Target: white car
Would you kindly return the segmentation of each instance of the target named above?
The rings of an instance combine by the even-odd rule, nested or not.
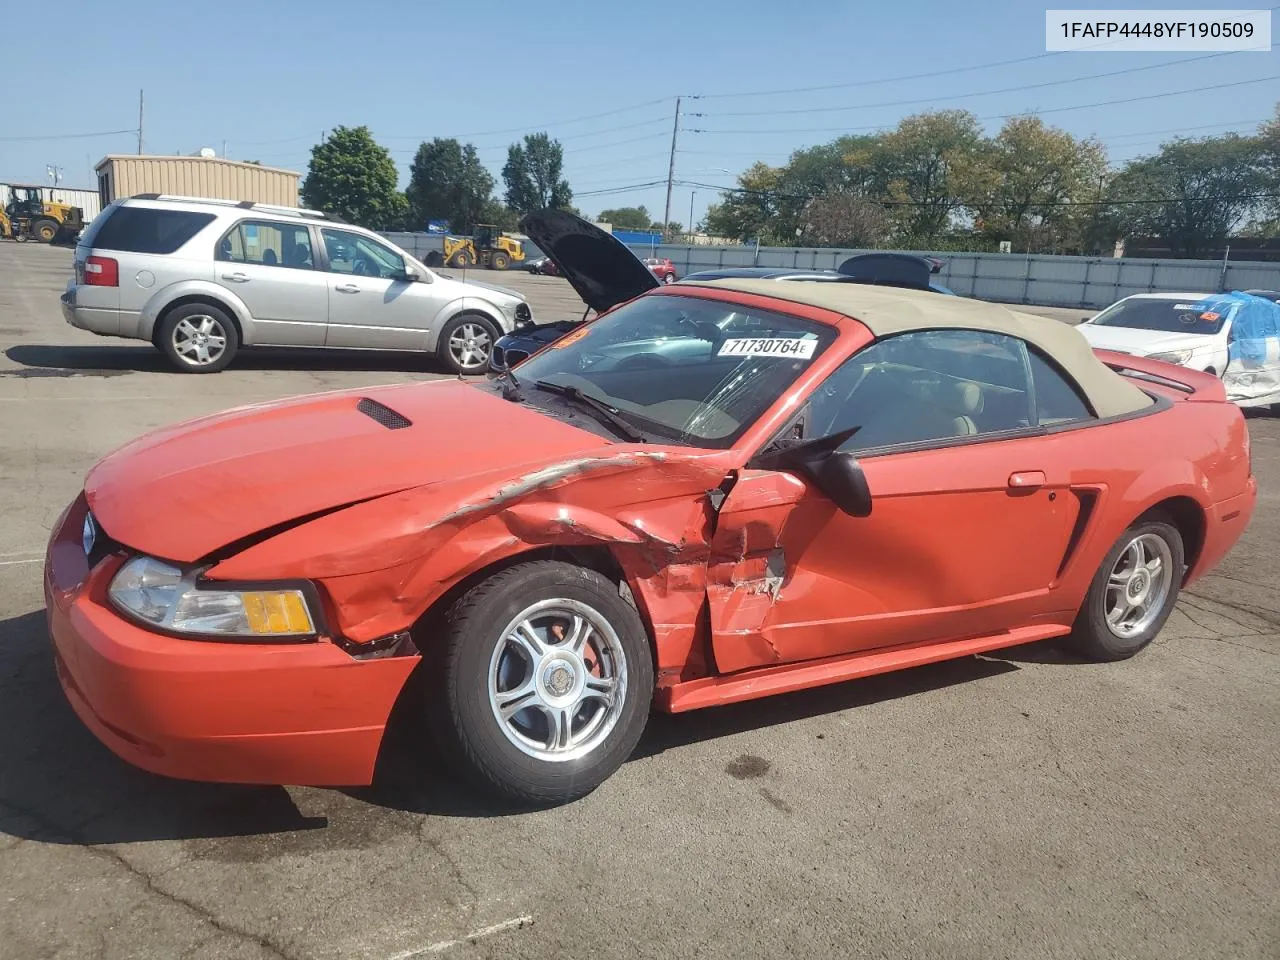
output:
[[[1206,310],[1200,301],[1213,294],[1183,292],[1137,294],[1122,299],[1076,327],[1093,347],[1161,360],[1221,376],[1227,367],[1232,317]]]

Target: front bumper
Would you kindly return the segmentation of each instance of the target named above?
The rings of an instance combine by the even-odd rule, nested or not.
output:
[[[120,618],[107,603],[106,587],[123,560],[111,555],[89,569],[79,538],[86,507],[82,496],[69,508],[54,533],[45,559],[45,595],[57,675],[69,702],[86,726],[120,758],[154,773],[189,780],[269,784],[368,785],[390,712],[419,657],[355,660],[330,641],[289,644],[255,644],[197,641],[160,635]]]

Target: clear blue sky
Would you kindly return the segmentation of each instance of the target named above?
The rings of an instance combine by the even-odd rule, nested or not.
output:
[[[310,148],[326,128],[366,123],[397,158],[404,182],[416,143],[436,135],[473,141],[497,178],[510,141],[544,128],[564,143],[567,173],[582,211],[642,203],[660,217],[665,186],[594,194],[665,178],[675,95],[740,94],[687,101],[679,142],[677,178],[725,186],[756,158],[780,164],[791,150],[849,132],[891,126],[907,114],[931,108],[968,108],[994,133],[1002,115],[1043,109],[1045,119],[1078,135],[1098,135],[1117,161],[1150,151],[1179,129],[1195,136],[1252,128],[1271,114],[1280,92],[1280,74],[1280,53],[1238,53],[1177,65],[1197,53],[1068,53],[932,78],[896,80],[903,76],[1044,55],[1044,5],[1006,0],[979,3],[739,0],[713,3],[524,2],[515,4],[326,0],[222,0],[213,4],[152,0],[59,4],[12,0],[4,4],[6,24],[37,24],[41,42],[6,45],[2,138],[80,134],[136,128],[138,88],[145,89],[144,151],[191,153],[206,145],[235,157],[305,171]],[[64,186],[93,186],[92,165],[106,153],[136,151],[136,133],[0,142],[0,180],[47,181],[46,163],[64,167]],[[692,187],[676,187],[671,219],[688,221]],[[754,92],[840,84],[857,86],[806,93],[743,95]],[[1194,92],[1086,109],[1056,109],[1189,90]],[[1165,7],[1233,8],[1240,2],[1179,4],[1165,0]],[[695,220],[716,195],[696,187]],[[1152,64],[1158,67],[1113,77],[1098,75]],[[55,58],[66,67],[51,68],[50,49],[77,51]],[[1213,91],[1204,87],[1250,79],[1259,81]]]

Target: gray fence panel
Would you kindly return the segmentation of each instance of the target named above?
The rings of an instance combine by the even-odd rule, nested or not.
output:
[[[1088,257],[962,252],[902,251],[941,258],[943,264],[937,280],[960,295],[1001,302],[1058,306],[1096,311],[1127,295],[1151,292],[1215,292],[1221,290],[1280,289],[1280,263],[1228,262],[1225,270],[1222,261]],[[631,246],[638,257],[670,257],[681,277],[702,270],[746,266],[778,267],[796,269],[833,269],[850,256],[873,251],[850,249],[661,244]],[[442,248],[442,237],[418,232],[390,232],[383,235],[420,259]],[[525,242],[528,258],[542,255],[533,243]]]

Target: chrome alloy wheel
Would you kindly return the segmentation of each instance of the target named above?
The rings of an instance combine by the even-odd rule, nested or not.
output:
[[[484,367],[488,362],[492,346],[490,333],[479,323],[467,321],[459,325],[449,336],[448,349],[458,367],[464,370],[474,370]]]
[[[512,619],[503,631],[489,662],[488,691],[492,712],[506,738],[525,754],[542,761],[561,762],[583,757],[604,743],[615,728],[624,706],[627,682],[627,662],[619,636],[603,615],[589,605],[571,599],[548,599],[529,606]]]
[[[205,366],[216,362],[222,355],[226,348],[227,340],[226,332],[220,320],[208,315],[195,314],[184,318],[175,325],[172,337],[173,346],[177,355],[185,362],[192,366]]]
[[[1122,550],[1108,579],[1105,594],[1105,620],[1114,636],[1127,639],[1144,632],[1159,616],[1169,595],[1174,574],[1172,555],[1169,545],[1158,535],[1147,533],[1135,537]]]

